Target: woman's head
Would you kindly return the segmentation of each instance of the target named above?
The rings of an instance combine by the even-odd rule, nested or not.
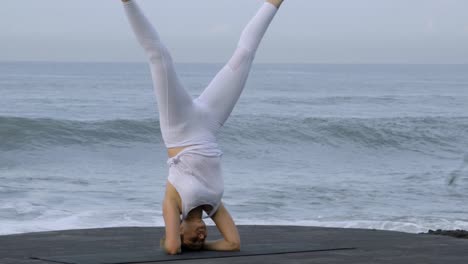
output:
[[[187,219],[183,220],[180,226],[182,247],[191,250],[202,250],[205,240],[207,236],[207,232],[206,225],[202,219]]]

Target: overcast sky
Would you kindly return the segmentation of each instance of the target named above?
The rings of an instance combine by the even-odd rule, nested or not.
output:
[[[257,62],[302,63],[468,63],[468,0],[286,0],[270,28],[257,54]],[[130,30],[119,0],[13,0],[2,2],[0,10],[0,61],[143,61],[144,57]],[[223,62],[228,59],[236,45],[240,33],[247,22],[254,14],[263,0],[138,0],[171,51],[176,62]]]

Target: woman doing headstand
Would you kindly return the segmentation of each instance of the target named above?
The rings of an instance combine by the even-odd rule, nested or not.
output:
[[[221,167],[222,152],[216,142],[216,134],[229,117],[244,87],[259,44],[283,0],[267,0],[243,31],[236,50],[231,58],[204,90],[199,97],[193,98],[187,93],[178,78],[170,55],[167,49],[162,43],[157,32],[151,25],[134,0],[122,0],[128,18],[138,40],[148,56],[159,112],[161,131],[164,143],[168,150],[168,158],[169,173],[163,205],[166,237],[161,243],[168,254],[180,253],[182,247],[194,250],[209,250],[232,251],[240,250],[240,237],[234,221],[221,201],[224,189],[224,185]],[[202,218],[203,210],[214,221],[223,238],[215,241],[205,241],[207,234],[206,226]]]

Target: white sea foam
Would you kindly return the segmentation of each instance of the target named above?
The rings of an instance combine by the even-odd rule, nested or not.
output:
[[[63,212],[50,212],[38,218],[28,221],[9,220],[3,221],[0,227],[0,235],[47,231],[77,229],[100,228],[126,226],[163,226],[164,222],[162,217],[157,215],[154,211],[146,210],[131,210],[119,211],[115,210],[106,212],[98,211],[87,211],[76,214],[64,215]]]
[[[23,233],[48,231],[95,228],[118,227],[161,227],[165,225],[162,216],[151,210],[133,210],[119,211],[115,210],[104,213],[99,211],[89,211],[65,216],[58,212],[50,212],[46,215],[30,221],[18,221],[14,220],[2,221],[0,228],[0,235],[16,234]],[[468,221],[454,220],[456,221],[449,221],[441,219],[437,221],[433,220],[413,219],[407,222],[401,221],[386,221],[364,220],[343,221],[301,220],[296,221],[284,220],[237,218],[235,222],[239,225],[268,225],[291,226],[307,226],[322,227],[370,229],[396,231],[414,233],[426,232],[430,229],[444,229],[448,230],[461,229],[468,230]],[[208,218],[207,225],[214,225],[214,223]]]

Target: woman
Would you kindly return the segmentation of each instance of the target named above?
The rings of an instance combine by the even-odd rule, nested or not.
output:
[[[172,59],[166,47],[162,44],[158,35],[141,11],[134,0],[122,0],[130,23],[138,40],[148,55],[159,111],[161,132],[168,154],[169,173],[163,205],[166,237],[161,243],[168,255],[180,253],[182,247],[193,250],[204,250],[236,251],[240,250],[240,237],[234,221],[221,201],[224,188],[221,166],[222,151],[218,147],[215,136],[230,115],[244,87],[257,49],[267,29],[283,0],[267,0],[244,30],[234,55],[215,77],[198,98],[193,99],[185,90],[181,84],[175,71]],[[224,238],[216,241],[205,241],[207,234],[206,226],[202,218],[203,211],[212,219]]]

